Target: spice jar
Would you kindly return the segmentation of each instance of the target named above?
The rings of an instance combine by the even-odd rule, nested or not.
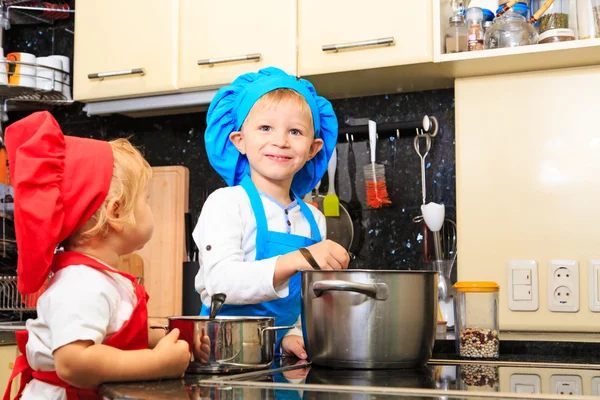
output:
[[[473,51],[484,50],[483,14],[483,10],[478,7],[473,7],[468,9],[466,14],[467,26],[467,47],[468,51]]]
[[[535,24],[540,34],[550,29],[559,29],[557,28],[565,29],[569,28],[569,0],[555,0],[545,12],[544,14],[539,17]],[[543,6],[546,0],[532,0],[531,5],[531,13],[534,14]]]
[[[457,352],[459,356],[469,358],[499,358],[498,305],[499,285],[494,282],[459,282],[452,286],[456,289],[455,302],[456,313],[455,330]]]
[[[575,40],[575,32],[571,29],[554,29],[552,30],[548,30],[542,34],[538,38],[538,43],[541,44],[548,43],[552,43]]]
[[[449,54],[467,51],[467,30],[462,13],[457,13],[450,17],[449,23],[449,27],[445,30],[445,52]]]

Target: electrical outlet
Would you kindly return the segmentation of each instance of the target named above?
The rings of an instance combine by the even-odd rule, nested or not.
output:
[[[582,395],[582,380],[581,376],[577,375],[552,375],[550,379],[550,388],[552,394],[569,395]]]
[[[579,312],[579,269],[578,262],[574,260],[551,260],[549,264],[548,275],[548,306],[550,311],[559,312]]]
[[[596,377],[592,378],[592,395],[595,396],[600,396],[600,377]]]

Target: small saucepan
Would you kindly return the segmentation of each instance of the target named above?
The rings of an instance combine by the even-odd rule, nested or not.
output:
[[[276,331],[294,328],[290,326],[274,327],[274,317],[247,317],[225,316],[220,317],[200,316],[176,316],[168,318],[168,326],[152,326],[153,329],[164,329],[168,332],[176,328],[180,331],[179,340],[185,340],[188,344],[192,355],[190,364],[187,370],[188,373],[233,373],[270,368],[274,359],[276,336]],[[214,300],[211,306],[211,315],[216,315]],[[216,293],[213,298],[220,296]]]

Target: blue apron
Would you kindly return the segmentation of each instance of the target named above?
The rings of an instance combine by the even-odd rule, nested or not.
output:
[[[294,196],[300,207],[302,213],[309,223],[311,231],[312,238],[286,233],[269,231],[267,220],[262,201],[259,193],[249,176],[245,176],[241,183],[249,198],[251,206],[255,215],[257,228],[256,235],[256,261],[283,255],[322,241],[318,226],[310,209],[295,193]],[[290,279],[288,284],[289,292],[287,297],[256,304],[240,305],[224,304],[218,314],[220,316],[266,316],[275,318],[275,326],[291,326],[297,321],[301,310],[301,275],[298,271]],[[277,335],[277,350],[287,330],[278,330]],[[209,315],[210,308],[203,304],[200,315],[205,316]]]

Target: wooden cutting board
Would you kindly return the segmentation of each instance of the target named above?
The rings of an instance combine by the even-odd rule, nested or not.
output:
[[[144,268],[143,261],[142,257],[135,253],[131,253],[120,257],[118,267],[119,271],[127,273],[137,278],[141,278],[142,279],[141,283],[143,284],[144,272]]]
[[[137,251],[143,260],[144,274],[144,285],[150,297],[148,308],[149,317],[164,317],[181,315],[182,309],[182,268],[186,255],[184,214],[188,211],[189,195],[189,172],[187,168],[182,166],[167,166],[165,167],[153,167],[153,177],[150,183],[149,193],[150,197],[149,202],[154,215],[155,226],[152,238],[142,249]]]

